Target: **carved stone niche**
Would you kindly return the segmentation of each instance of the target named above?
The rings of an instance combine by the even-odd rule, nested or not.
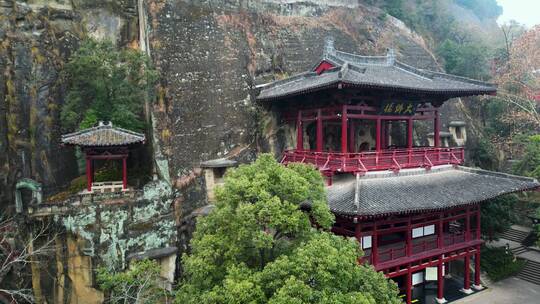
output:
[[[204,172],[208,202],[211,203],[215,202],[215,195],[214,190],[217,185],[221,185],[224,181],[223,178],[228,168],[237,166],[237,161],[222,158],[220,159],[211,160],[200,163],[200,165]]]
[[[25,206],[39,204],[41,204],[42,200],[42,185],[34,180],[25,178],[19,180],[16,184],[15,191],[15,195],[16,213],[22,213]],[[23,190],[27,190],[31,191],[31,197],[30,201],[25,203],[23,197]]]

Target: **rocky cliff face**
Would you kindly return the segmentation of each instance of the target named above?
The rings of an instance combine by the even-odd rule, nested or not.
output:
[[[13,204],[13,191],[16,181],[23,177],[33,178],[45,185],[45,192],[53,192],[77,175],[77,169],[73,152],[61,148],[59,144],[60,129],[58,120],[65,94],[64,82],[61,78],[62,67],[78,44],[79,38],[89,35],[112,40],[120,46],[138,42],[138,33],[136,7],[132,1],[42,1],[36,0],[22,1],[2,0],[0,6],[0,208],[10,208]]]
[[[169,1],[149,1],[146,7],[149,20],[148,27],[151,54],[160,72],[162,81],[155,113],[158,119],[159,141],[169,161],[170,172],[174,179],[189,173],[201,161],[225,156],[252,159],[256,151],[264,149],[263,137],[272,136],[264,130],[264,118],[254,101],[256,94],[253,85],[307,70],[321,57],[325,37],[334,36],[337,49],[362,54],[385,54],[388,47],[395,48],[401,60],[423,68],[438,68],[435,60],[424,44],[423,40],[408,29],[399,20],[387,16],[380,10],[363,6],[356,1],[192,1],[173,0]]]
[[[73,151],[59,147],[59,114],[65,95],[65,88],[61,76],[62,67],[82,38],[88,35],[112,40],[120,47],[139,47],[150,55],[160,74],[160,82],[156,89],[156,99],[148,113],[152,117],[153,159],[159,178],[173,188],[167,194],[167,208],[151,220],[158,224],[161,217],[174,212],[179,233],[187,236],[193,225],[191,212],[207,204],[204,178],[199,167],[201,161],[225,157],[247,162],[263,151],[280,151],[284,143],[275,117],[261,109],[254,101],[256,95],[255,84],[281,78],[309,69],[321,55],[325,37],[334,36],[337,49],[360,54],[385,54],[387,48],[395,48],[400,61],[422,68],[439,69],[438,64],[422,39],[398,20],[375,8],[362,5],[356,0],[268,0],[190,1],[186,0],[62,1],[5,1],[0,1],[0,186],[0,209],[13,206],[12,194],[15,182],[22,177],[31,177],[43,183],[46,191],[53,192],[78,174]],[[130,250],[150,250],[154,247],[126,246],[132,234],[130,229],[120,229],[117,238],[96,243],[96,257],[89,260],[86,247],[90,240],[100,240],[104,229],[94,227],[87,215],[79,212],[55,221],[77,239],[59,240],[58,248],[65,248],[86,265],[119,259],[123,262]],[[77,303],[77,292],[89,295],[88,303],[100,302],[101,293],[89,289],[91,272],[65,274],[61,265],[63,252],[58,252],[56,259],[57,279],[71,292],[58,293],[59,284],[44,284],[40,289],[49,303]],[[177,236],[168,229],[162,243],[170,244]],[[125,210],[106,207],[115,216],[122,216]],[[142,226],[141,233],[150,233],[155,226]],[[123,227],[133,226],[128,216],[122,223]],[[186,240],[181,239],[177,247],[185,249]],[[107,253],[100,257],[100,248]],[[147,207],[157,202],[149,201]],[[114,253],[107,251],[114,246]]]

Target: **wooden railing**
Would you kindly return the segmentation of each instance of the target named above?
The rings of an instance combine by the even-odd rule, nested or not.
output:
[[[399,247],[382,250],[378,253],[378,261],[380,262],[384,262],[407,256],[406,255],[406,246],[404,243],[403,245]]]
[[[412,247],[411,250],[413,255],[435,249],[437,249],[438,245],[438,241],[437,238],[433,238],[435,239],[426,240],[422,240],[416,243],[413,243],[411,247]]]
[[[396,259],[406,257],[407,255],[406,242],[401,242],[386,246],[379,246],[377,256],[378,263],[388,262]],[[438,237],[425,239],[415,239],[411,247],[411,255],[416,255],[429,252],[429,251],[438,249]],[[443,235],[443,248],[466,242],[467,240],[464,232],[459,233],[448,233]],[[362,257],[361,262],[370,261],[372,250],[369,249],[363,252],[366,254]],[[477,240],[475,230],[471,230],[470,235],[470,240]]]
[[[463,163],[464,159],[464,150],[462,147],[452,148],[442,148],[426,147],[424,148],[400,149],[385,150],[378,152],[347,153],[289,150],[284,152],[281,162],[284,164],[296,162],[313,164],[320,170],[324,172],[335,173],[335,172],[358,173],[370,171],[387,170],[398,170],[406,168],[424,167],[428,168],[437,165],[454,164],[458,165]]]

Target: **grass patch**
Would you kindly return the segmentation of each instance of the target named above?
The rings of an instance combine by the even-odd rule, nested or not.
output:
[[[511,252],[507,253],[505,248],[492,248],[484,246],[482,248],[481,261],[481,265],[482,271],[486,272],[489,278],[493,281],[498,281],[508,277],[516,274],[521,271],[526,262],[520,259],[516,259]]]

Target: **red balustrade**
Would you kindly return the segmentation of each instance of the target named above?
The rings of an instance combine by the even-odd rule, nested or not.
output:
[[[385,150],[377,152],[346,153],[291,150],[285,151],[281,162],[284,164],[296,162],[313,164],[321,171],[333,173],[337,172],[352,173],[361,173],[369,171],[386,170],[398,170],[406,168],[425,167],[427,168],[438,165],[453,164],[458,165],[463,163],[464,159],[464,150],[462,147],[452,148],[441,148],[427,147],[425,148],[399,149]]]
[[[450,246],[455,244],[462,243],[466,241],[465,233],[461,232],[462,233],[449,234],[445,234],[444,237],[443,242],[444,246]]]
[[[384,246],[380,246],[378,252],[378,263],[386,262],[405,257],[407,256],[406,247],[406,242],[401,242],[401,243]],[[415,239],[411,247],[411,255],[423,254],[432,250],[438,250],[438,237],[423,240],[421,239]],[[450,234],[444,234],[443,239],[443,248],[466,242],[465,233],[461,232],[462,233]],[[361,263],[367,262],[371,260],[371,250],[369,249],[363,252],[366,254],[360,259]],[[471,239],[476,239],[473,233],[475,231],[471,230]]]
[[[412,243],[412,253],[413,255],[431,250],[437,249],[438,242],[438,238],[433,238],[435,239],[425,240],[420,241]]]
[[[378,262],[384,262],[407,256],[406,255],[406,247],[404,243],[402,246],[385,250],[381,250],[378,254]]]

